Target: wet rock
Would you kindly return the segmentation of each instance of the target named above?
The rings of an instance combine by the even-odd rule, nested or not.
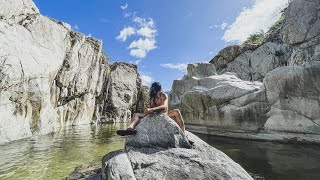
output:
[[[102,178],[101,173],[101,169],[100,165],[93,165],[91,166],[86,166],[88,167],[80,166],[76,167],[74,171],[70,173],[68,177],[66,177],[66,180],[98,180]]]

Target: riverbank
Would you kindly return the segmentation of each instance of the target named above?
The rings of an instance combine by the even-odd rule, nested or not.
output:
[[[287,132],[276,132],[268,131],[270,132],[256,131],[240,131],[242,130],[231,132],[227,130],[225,131],[216,127],[212,126],[207,126],[195,124],[186,124],[186,128],[190,130],[188,131],[194,132],[200,134],[213,136],[220,137],[225,137],[239,139],[243,139],[257,141],[266,141],[282,143],[297,144],[309,144],[320,145],[320,135],[318,134],[291,133]]]

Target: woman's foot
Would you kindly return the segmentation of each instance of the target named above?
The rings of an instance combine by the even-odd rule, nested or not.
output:
[[[132,135],[134,135],[138,132],[134,129],[132,128],[129,128],[125,129],[121,129],[116,131],[117,134],[121,136]]]

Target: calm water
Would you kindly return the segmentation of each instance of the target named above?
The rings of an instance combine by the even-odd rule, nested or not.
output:
[[[222,138],[196,134],[211,145],[222,151],[238,163],[252,175],[255,179],[278,180],[320,180],[320,146],[314,145],[280,144],[282,143],[265,142],[261,142],[228,138]]]
[[[116,125],[105,125],[97,127],[88,125],[86,126],[70,127],[65,129],[60,132],[35,139],[30,139],[18,141],[4,145],[0,145],[0,179],[8,179],[12,180],[27,179],[62,179],[67,176],[77,166],[81,165],[100,164],[100,160],[103,155],[111,151],[123,148],[124,143],[124,139],[115,135],[115,130],[126,126],[120,123]],[[235,161],[242,165],[249,173],[257,179],[279,179],[283,180],[306,179],[320,179],[320,147],[312,145],[291,145],[267,142],[259,142],[243,140],[219,138],[210,136],[198,135],[203,139],[213,146],[223,151]]]
[[[0,179],[16,180],[23,179],[50,179],[62,179],[68,175],[76,166],[96,164],[101,162],[100,160],[102,156],[111,151],[123,148],[124,144],[124,139],[115,135],[115,130],[122,128],[122,125],[106,125],[97,127],[88,125],[67,128],[57,133],[40,137],[36,139],[29,139],[17,141],[4,145],[0,145]]]

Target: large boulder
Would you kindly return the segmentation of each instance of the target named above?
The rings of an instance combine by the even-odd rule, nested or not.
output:
[[[126,146],[140,147],[144,147],[153,146],[167,148],[182,147],[186,148],[191,146],[190,145],[186,138],[183,134],[181,130],[172,119],[168,116],[164,114],[155,115],[149,115],[149,117],[141,119],[138,126],[135,128],[137,132],[136,136],[128,137],[126,141]]]
[[[262,88],[262,83],[258,82],[254,82],[244,81],[240,79],[233,73],[226,73],[219,75],[213,75],[205,77],[201,76],[194,76],[191,72],[183,79],[174,81],[173,88],[170,94],[170,109],[179,108],[183,116],[185,121],[189,127],[195,125],[192,129],[200,126],[214,127],[220,131],[255,131],[260,128],[262,128],[267,118],[265,114],[269,110],[269,106],[266,101],[265,92]],[[193,67],[195,65],[187,65]]]
[[[272,106],[270,113],[270,117],[264,126],[267,131],[284,131],[298,133],[316,134],[320,135],[320,102],[319,98],[320,94],[320,67],[298,67],[287,67],[279,68],[273,71],[263,80],[266,88],[266,93],[268,101]]]
[[[153,115],[145,117],[137,126],[137,135],[128,138],[125,145],[125,149],[110,153],[103,157],[102,164],[102,174],[104,179],[125,179],[129,180],[138,179],[168,179],[183,180],[188,179],[192,180],[201,179],[247,179],[252,179],[250,175],[238,164],[233,161],[226,155],[222,152],[212,147],[191,133],[187,132],[187,138],[195,142],[192,148],[191,148],[177,124],[166,115]]]

